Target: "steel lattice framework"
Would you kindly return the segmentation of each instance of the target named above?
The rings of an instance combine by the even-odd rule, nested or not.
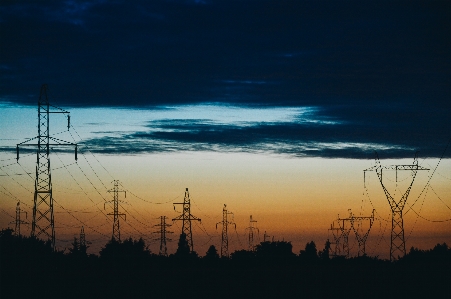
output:
[[[182,203],[173,203],[174,205],[177,204],[181,204],[183,209],[182,214],[171,220],[174,221],[182,221],[182,231],[181,233],[186,235],[186,239],[191,252],[195,250],[193,248],[192,227],[191,222],[193,220],[201,222],[201,219],[198,218],[192,215],[190,211],[190,205],[191,207],[188,188],[187,187],[185,191],[184,202]]]
[[[123,191],[126,198],[126,191],[119,190],[119,181],[117,180],[113,180],[114,186],[112,190],[108,190],[108,192],[113,193],[113,201],[109,201],[109,202],[113,202],[113,213],[106,214],[111,216],[113,216],[113,222],[112,239],[113,239],[120,242],[121,241],[120,236],[120,217],[124,217],[125,222],[126,220],[126,214],[122,213],[119,213],[119,193]]]
[[[340,236],[339,238],[341,246],[341,255],[347,257],[349,257],[350,253],[349,244],[349,235],[351,231],[352,227],[350,223],[350,218],[340,218],[339,215],[337,220],[339,225],[340,232]]]
[[[160,244],[159,255],[164,256],[168,256],[166,242],[168,241],[172,241],[172,240],[166,237],[166,234],[174,233],[165,229],[173,225],[167,224],[166,223],[167,216],[161,216],[159,217],[160,221],[160,224],[157,224],[153,226],[156,227],[160,227],[160,230],[152,233],[159,234],[160,234],[160,237],[153,240],[160,240]]]
[[[332,231],[332,235],[334,239],[334,243],[330,243],[334,245],[333,256],[337,257],[338,256],[342,256],[342,249],[341,242],[342,232],[342,228],[340,227],[335,227],[334,223],[332,223],[330,229],[327,230]]]
[[[70,127],[70,117],[68,112],[49,104],[47,93],[47,85],[45,84],[41,87],[38,105],[38,136],[30,139],[17,145],[17,162],[19,159],[19,146],[37,146],[37,160],[36,169],[35,190],[34,194],[31,236],[36,237],[47,238],[51,243],[52,248],[55,248],[55,239],[54,218],[52,188],[50,160],[49,156],[50,146],[62,146],[66,145],[75,146],[75,158],[77,161],[77,145],[66,141],[55,138],[50,136],[50,113],[58,113],[67,114],[68,122],[68,131]],[[37,140],[38,144],[29,144],[28,141]],[[50,111],[51,108],[55,108],[59,111]],[[56,143],[50,143],[51,140]]]
[[[403,211],[415,179],[418,171],[423,170],[430,170],[418,165],[418,159],[416,154],[412,165],[400,165],[382,166],[377,153],[375,155],[376,165],[368,169],[364,170],[364,183],[365,181],[365,171],[375,171],[382,187],[392,212],[392,226],[391,235],[390,260],[392,261],[404,256],[406,254],[406,250],[403,221]],[[412,180],[407,189],[399,200],[396,200],[390,193],[384,185],[383,180],[383,169],[388,170],[394,170],[396,173],[396,184],[398,181],[398,171],[410,171],[411,173]]]
[[[216,225],[216,230],[218,224],[222,224],[222,228],[221,249],[221,257],[229,257],[228,248],[228,225],[234,225],[236,230],[236,224],[232,222],[228,221],[228,215],[233,215],[233,212],[229,212],[227,209],[226,204],[224,204],[223,211],[223,217],[222,222],[218,222]]]
[[[15,236],[21,236],[20,229],[21,224],[27,224],[29,223],[22,220],[21,219],[21,214],[25,214],[27,219],[27,212],[25,212],[21,211],[20,204],[20,202],[18,202],[16,206],[16,214],[15,221],[9,223],[11,224],[15,223],[15,230],[14,232]]]
[[[80,248],[85,248],[86,246],[86,239],[84,229],[84,228],[82,225],[80,232]]]
[[[258,221],[252,219],[252,215],[250,215],[250,218],[249,227],[245,229],[248,230],[248,249],[249,251],[253,251],[255,250],[254,239],[254,230],[258,230],[257,231],[259,234],[259,229],[253,225]]]
[[[366,241],[369,235],[371,229],[374,222],[374,214],[375,210],[373,208],[372,215],[370,216],[355,216],[350,210],[350,218],[351,226],[356,236],[356,238],[358,242],[358,256],[362,256],[366,255]],[[362,234],[358,231],[364,231],[363,229],[362,222],[365,221],[369,221],[369,226],[365,233]],[[355,223],[358,222],[358,224]]]

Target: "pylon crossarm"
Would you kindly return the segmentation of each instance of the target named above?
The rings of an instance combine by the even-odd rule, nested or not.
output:
[[[34,140],[38,138],[38,136],[31,138],[15,145],[18,147],[20,145],[26,145],[24,144],[30,141]]]

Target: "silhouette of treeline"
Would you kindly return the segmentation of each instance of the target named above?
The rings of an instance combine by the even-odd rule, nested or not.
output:
[[[67,251],[53,251],[50,243],[32,237],[16,236],[11,229],[0,230],[0,298],[178,298],[182,296],[188,298],[255,298],[294,297],[311,298],[338,297],[393,298],[398,296],[404,298],[437,297],[451,294],[451,249],[445,243],[436,245],[432,250],[422,250],[412,247],[407,255],[394,262],[366,256],[353,258],[332,257],[328,240],[323,249],[318,250],[314,241],[310,242],[297,254],[293,253],[291,243],[286,241],[264,242],[257,245],[254,251],[241,250],[231,253],[230,258],[220,258],[216,247],[212,244],[203,257],[190,250],[184,234],[180,235],[177,251],[168,257],[153,254],[142,239],[136,240],[130,238],[120,242],[111,239],[97,255],[87,254],[87,246],[81,246],[76,237]]]

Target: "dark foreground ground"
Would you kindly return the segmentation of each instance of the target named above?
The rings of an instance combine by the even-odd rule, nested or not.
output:
[[[325,253],[307,256],[304,251],[299,254],[269,254],[260,247],[253,253],[243,251],[239,254],[232,254],[231,259],[219,259],[217,255],[208,255],[202,258],[192,255],[182,255],[178,254],[168,257],[160,257],[145,251],[123,254],[101,252],[100,256],[88,256],[74,250],[67,253],[49,251],[41,242],[30,242],[30,238],[6,237],[1,238],[0,293],[2,299],[11,298],[346,298],[451,298],[451,250],[446,244],[438,245],[429,251],[413,250],[402,259],[392,262],[366,257],[348,259],[340,258],[329,258]]]

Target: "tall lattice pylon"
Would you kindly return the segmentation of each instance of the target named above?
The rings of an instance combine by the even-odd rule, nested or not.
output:
[[[366,241],[369,235],[371,229],[374,222],[374,214],[375,210],[373,208],[372,215],[370,216],[355,216],[350,210],[350,218],[351,226],[356,236],[356,238],[358,242],[358,256],[365,256],[366,254]],[[363,221],[368,221],[369,223],[370,224],[366,227],[366,231],[363,225]]]
[[[386,197],[391,209],[392,213],[391,245],[390,246],[390,260],[392,261],[404,256],[406,253],[406,248],[403,221],[403,211],[418,171],[423,170],[430,170],[418,165],[418,159],[416,154],[412,165],[401,165],[381,166],[379,158],[376,152],[375,157],[376,165],[368,169],[364,170],[364,185],[365,183],[365,175],[366,171],[375,171],[377,175]],[[390,193],[384,185],[383,180],[383,170],[395,170],[395,175],[396,189],[398,182],[398,171],[410,171],[412,179],[407,189],[399,200],[396,200]]]
[[[218,224],[222,224],[222,228],[221,249],[221,257],[229,257],[228,248],[228,225],[234,225],[236,230],[236,224],[230,221],[228,221],[228,215],[233,215],[233,212],[228,212],[226,204],[224,204],[222,222],[218,222],[216,225],[216,230]]]
[[[252,219],[252,215],[250,215],[249,227],[245,228],[248,232],[248,249],[249,251],[253,251],[255,250],[254,237],[254,233],[255,229],[259,234],[259,229],[253,225],[258,222],[257,221]]]
[[[349,257],[350,253],[349,242],[349,235],[352,229],[351,223],[351,219],[349,218],[340,218],[340,216],[339,215],[337,220],[339,225],[340,231],[341,232],[339,240],[340,240],[340,245],[341,255],[347,257]]]
[[[126,191],[120,190],[119,189],[119,181],[117,180],[113,180],[114,186],[112,190],[108,190],[108,192],[113,193],[113,200],[108,202],[113,202],[113,213],[106,214],[108,215],[112,215],[113,217],[113,222],[112,239],[113,239],[119,242],[121,241],[120,236],[120,218],[123,217],[126,222],[126,214],[122,213],[119,213],[119,193],[123,191],[126,198]]]
[[[19,236],[21,235],[20,228],[21,224],[27,224],[29,223],[22,220],[21,219],[21,214],[25,214],[27,219],[27,212],[25,212],[21,211],[20,204],[20,202],[18,202],[16,206],[16,214],[15,221],[11,222],[10,223],[10,224],[14,223],[15,225],[15,230],[14,232],[15,236]]]
[[[177,204],[181,204],[183,209],[182,214],[171,220],[174,221],[182,221],[182,232],[180,232],[186,234],[186,239],[191,252],[194,251],[193,246],[192,228],[191,221],[193,220],[197,221],[201,221],[202,220],[192,215],[190,211],[190,200],[188,188],[187,187],[185,191],[184,202],[182,203],[173,203],[174,205]],[[174,208],[175,210],[175,205]]]
[[[341,239],[342,235],[342,228],[340,227],[335,227],[334,222],[333,222],[328,230],[332,232],[332,235],[334,239],[334,242],[331,242],[331,245],[334,245],[334,247],[332,255],[335,257],[342,256],[342,248],[341,243],[342,243]]]
[[[80,248],[85,247],[86,247],[86,238],[84,230],[84,228],[82,225],[80,232],[80,238],[79,236],[80,244]]]
[[[161,236],[160,237],[153,240],[160,240],[160,242],[159,255],[164,256],[168,256],[167,249],[167,241],[173,241],[169,238],[167,238],[166,234],[169,234],[174,233],[165,229],[173,225],[171,225],[166,223],[167,216],[161,216],[159,217],[160,221],[160,224],[157,224],[153,226],[155,227],[159,227],[161,228],[157,231],[152,233],[158,234]]]
[[[50,150],[50,146],[75,146],[75,158],[77,161],[77,145],[72,143],[61,140],[50,136],[50,113],[61,113],[67,115],[68,123],[68,131],[70,127],[70,117],[68,112],[49,104],[47,93],[47,85],[43,84],[41,88],[38,104],[38,136],[30,139],[17,145],[17,162],[19,159],[19,146],[37,146],[37,156],[36,173],[34,197],[32,214],[32,225],[31,236],[46,238],[50,240],[52,248],[55,249],[55,232],[51,175],[50,159],[49,154]],[[33,140],[37,140],[37,144],[33,144],[27,143]],[[55,107],[58,111],[49,111]],[[56,143],[50,143],[51,141]]]

